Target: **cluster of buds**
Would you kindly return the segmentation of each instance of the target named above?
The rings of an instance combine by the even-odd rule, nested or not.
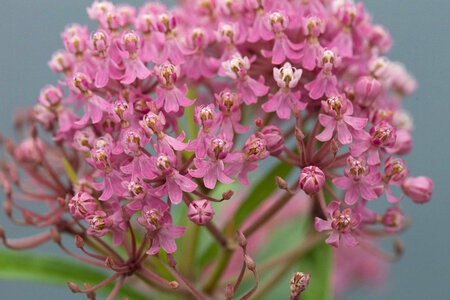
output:
[[[48,229],[45,233],[22,240],[7,239],[2,229],[0,236],[5,246],[14,249],[29,249],[52,239],[68,254],[80,260],[115,272],[103,285],[82,289],[74,283],[68,283],[71,291],[92,296],[97,288],[116,280],[117,285],[108,299],[113,299],[127,276],[135,274],[163,290],[179,289],[179,293],[190,293],[201,300],[216,297],[225,291],[228,300],[234,297],[247,269],[253,274],[257,284],[240,299],[246,299],[258,293],[258,274],[248,240],[254,233],[265,234],[264,227],[286,204],[295,211],[297,195],[311,203],[308,214],[315,219],[315,230],[329,234],[324,242],[335,247],[355,247],[360,244],[383,256],[373,243],[374,236],[397,235],[409,224],[400,207],[405,195],[417,203],[429,202],[434,185],[428,177],[410,177],[406,162],[398,157],[411,152],[411,121],[402,108],[402,98],[414,91],[416,83],[403,67],[385,57],[393,41],[383,27],[373,24],[362,3],[343,0],[270,0],[228,1],[193,0],[183,1],[173,11],[160,3],[148,3],[138,9],[129,5],[115,5],[107,1],[95,1],[87,10],[89,17],[100,26],[90,33],[86,26],[71,24],[62,34],[64,48],[54,54],[48,64],[51,70],[63,76],[57,85],[43,87],[30,118],[23,118],[21,129],[30,127],[30,136],[17,144],[6,138],[5,148],[13,160],[2,160],[0,180],[5,192],[4,210],[14,223]],[[193,260],[195,246],[178,249],[176,240],[188,234],[183,220],[191,221],[189,228],[205,228],[230,258],[238,243],[245,253],[242,270],[229,268],[237,277],[234,287],[227,281],[221,286],[220,278],[229,260],[221,258],[214,272],[207,268],[197,273],[211,278],[201,288],[195,284],[203,279],[189,270],[184,273],[175,268],[173,253],[180,252],[179,259]],[[246,205],[245,195],[257,178],[264,178],[267,161],[277,161],[296,177],[292,184],[277,176],[270,199],[277,198],[268,211],[262,213],[256,209],[243,224],[220,226],[213,220],[232,210],[227,206]],[[296,299],[307,288],[310,274],[295,273],[290,282],[291,299]],[[85,254],[72,253],[55,236],[61,233],[74,235],[77,247]],[[368,201],[385,201],[390,207],[382,214],[367,208]],[[45,215],[28,208],[19,201],[40,202],[49,209]],[[171,273],[175,281],[166,280],[164,272],[152,269],[151,259],[157,260]],[[177,206],[186,206],[185,215],[176,218]],[[39,137],[38,123],[42,129],[52,139]],[[401,187],[401,194],[395,196],[391,186]],[[96,255],[83,247],[97,245]],[[28,178],[26,184],[19,174],[19,167]],[[20,211],[22,220],[13,216],[13,210]],[[185,239],[196,243],[196,237],[190,236]],[[214,211],[222,204],[221,214]]]

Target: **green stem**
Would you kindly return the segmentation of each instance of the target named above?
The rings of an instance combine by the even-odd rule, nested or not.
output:
[[[203,289],[206,293],[211,294],[214,290],[222,275],[228,265],[229,261],[231,258],[233,251],[227,249],[222,251],[222,254],[219,261],[217,263],[209,279],[204,286]]]
[[[194,273],[194,264],[196,260],[196,254],[198,242],[199,238],[200,226],[197,225],[191,222],[189,222],[187,226],[187,233],[182,248],[183,252],[182,256],[187,259],[181,260],[179,268],[181,273],[188,279],[193,279],[195,274]]]

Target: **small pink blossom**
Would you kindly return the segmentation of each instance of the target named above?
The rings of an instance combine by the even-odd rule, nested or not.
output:
[[[324,95],[328,97],[338,96],[337,85],[337,80],[336,76],[332,72],[334,67],[336,67],[340,62],[340,57],[336,56],[334,52],[330,50],[324,50],[320,59],[317,65],[321,68],[320,72],[314,80],[305,85],[305,87],[309,92],[309,96],[313,99],[318,99]]]
[[[322,170],[315,166],[308,166],[303,168],[300,174],[299,179],[299,185],[302,190],[307,194],[311,195],[315,194],[320,191],[325,183],[325,175]]]
[[[339,247],[340,240],[342,237],[343,242],[346,247],[352,248],[356,246],[358,242],[354,236],[354,231],[357,229],[360,222],[360,218],[359,214],[353,213],[352,208],[348,207],[341,211],[340,208],[340,203],[336,201],[332,201],[328,206],[328,210],[329,216],[327,216],[327,220],[324,220],[317,217],[315,219],[315,229],[320,232],[325,231],[330,231],[330,236],[326,239],[326,243],[335,247]]]
[[[430,201],[433,192],[434,186],[432,181],[429,177],[420,176],[418,177],[410,177],[406,178],[401,187],[404,193],[416,203],[422,204]]]
[[[355,158],[350,156],[347,160],[347,167],[344,171],[345,176],[333,179],[333,184],[338,188],[346,190],[345,199],[345,203],[349,205],[356,203],[360,196],[364,199],[368,200],[372,200],[378,197],[377,192],[374,188],[374,185],[380,182],[381,178],[381,174],[374,167],[366,166],[366,159],[362,156]]]

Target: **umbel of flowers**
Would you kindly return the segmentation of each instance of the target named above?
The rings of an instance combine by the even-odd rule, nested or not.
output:
[[[416,83],[403,66],[384,57],[393,43],[385,27],[373,24],[362,3],[338,0],[190,0],[170,9],[161,4],[150,2],[139,8],[98,0],[87,8],[89,18],[99,23],[97,29],[75,24],[68,25],[61,35],[64,48],[54,53],[48,64],[51,70],[62,75],[58,83],[43,88],[33,109],[16,117],[17,128],[30,134],[18,143],[9,138],[4,141],[7,157],[2,163],[0,177],[5,193],[4,211],[14,223],[46,230],[38,235],[22,239],[8,239],[2,228],[0,237],[6,247],[19,250],[32,248],[50,240],[55,241],[64,252],[77,259],[114,272],[107,280],[95,286],[68,282],[71,292],[87,294],[92,300],[96,290],[111,282],[116,285],[107,299],[113,299],[128,278],[143,279],[151,288],[201,299],[262,297],[258,270],[252,257],[265,243],[252,247],[252,236],[268,234],[267,224],[281,214],[283,218],[309,218],[316,231],[297,243],[301,247],[323,242],[335,247],[360,247],[367,251],[347,259],[347,265],[368,254],[393,261],[401,252],[398,240],[396,253],[392,255],[377,249],[374,237],[399,234],[409,223],[400,206],[405,195],[418,204],[430,201],[434,183],[426,177],[412,177],[403,156],[412,150],[411,119],[402,107],[402,98],[415,90]],[[185,206],[183,220],[190,222],[189,228],[204,227],[227,255],[205,267],[197,277],[177,269],[174,254],[179,262],[195,259],[177,248],[177,239],[188,233],[174,213],[181,206]],[[277,177],[272,181],[274,192],[236,227],[220,221],[218,208],[227,220],[233,220],[233,208],[251,200],[243,197],[256,179],[263,178],[268,166],[264,161],[278,161],[291,171],[295,179]],[[290,280],[291,299],[297,299],[315,277],[297,271]],[[247,273],[253,274],[255,287],[243,292],[237,290]],[[62,243],[61,234],[73,235],[78,252],[71,251]],[[373,201],[385,201],[389,206],[385,212],[373,212],[367,205]],[[48,207],[45,214],[25,207],[22,202],[36,202]],[[283,206],[297,211],[302,205],[303,214],[282,214]],[[165,267],[171,276],[153,268],[155,260]],[[340,276],[351,278],[357,269],[345,270]],[[305,209],[301,198],[309,204]]]

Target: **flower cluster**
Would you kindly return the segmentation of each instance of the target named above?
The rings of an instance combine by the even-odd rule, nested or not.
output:
[[[186,282],[174,267],[174,259],[170,254],[177,251],[176,239],[184,235],[186,230],[173,216],[174,206],[188,206],[187,219],[199,226],[205,226],[223,248],[235,250],[213,220],[215,212],[211,202],[233,201],[233,190],[246,191],[253,182],[249,177],[264,174],[263,160],[277,160],[292,167],[298,179],[290,186],[279,176],[277,182],[283,194],[269,212],[257,217],[237,238],[244,252],[244,265],[256,275],[254,264],[245,247],[246,240],[295,195],[304,193],[311,203],[316,230],[329,233],[326,243],[335,246],[355,247],[360,244],[378,251],[371,242],[376,224],[382,224],[386,233],[395,235],[408,225],[399,205],[405,195],[418,203],[430,201],[433,182],[425,177],[410,177],[406,162],[399,157],[411,152],[411,119],[402,107],[402,98],[415,91],[416,83],[403,66],[384,57],[393,43],[385,27],[373,24],[362,3],[338,0],[277,1],[263,0],[183,0],[174,10],[157,3],[149,3],[138,9],[129,5],[114,5],[107,1],[95,1],[87,10],[88,16],[99,24],[93,31],[79,24],[69,25],[61,35],[64,48],[54,53],[48,66],[63,77],[57,85],[44,86],[30,118],[23,118],[20,122],[30,125],[31,136],[15,145],[11,139],[6,140],[6,148],[14,161],[2,164],[1,180],[6,196],[5,211],[13,221],[20,224],[51,228],[46,234],[16,243],[1,236],[5,245],[14,248],[29,248],[53,238],[70,255],[93,264],[106,266],[116,272],[110,281],[120,278],[110,298],[115,296],[125,276],[138,272],[163,287],[177,288],[179,282],[198,298],[207,299],[204,294],[217,294],[214,281],[202,292]],[[166,265],[176,280],[170,282],[147,268],[144,261],[163,252],[169,255]],[[71,253],[57,237],[61,233],[73,234],[86,257]],[[45,216],[18,204],[17,199],[42,202],[51,210]],[[367,203],[385,197],[391,206],[382,214],[369,210]],[[309,274],[306,279],[291,279],[291,292],[298,296],[308,285]],[[82,247],[87,241],[105,247],[100,255],[89,253]],[[22,184],[18,176],[17,165],[28,175],[33,188]],[[70,282],[71,291],[91,294],[96,288],[82,288]],[[37,123],[52,136],[52,142],[38,136]],[[227,300],[233,297],[240,282],[240,276],[235,287],[226,289]],[[12,208],[21,211],[24,221],[13,218]],[[113,247],[126,248],[128,258],[122,257]],[[219,186],[225,191],[221,198],[212,196]],[[102,242],[104,236],[112,236],[112,247]]]

